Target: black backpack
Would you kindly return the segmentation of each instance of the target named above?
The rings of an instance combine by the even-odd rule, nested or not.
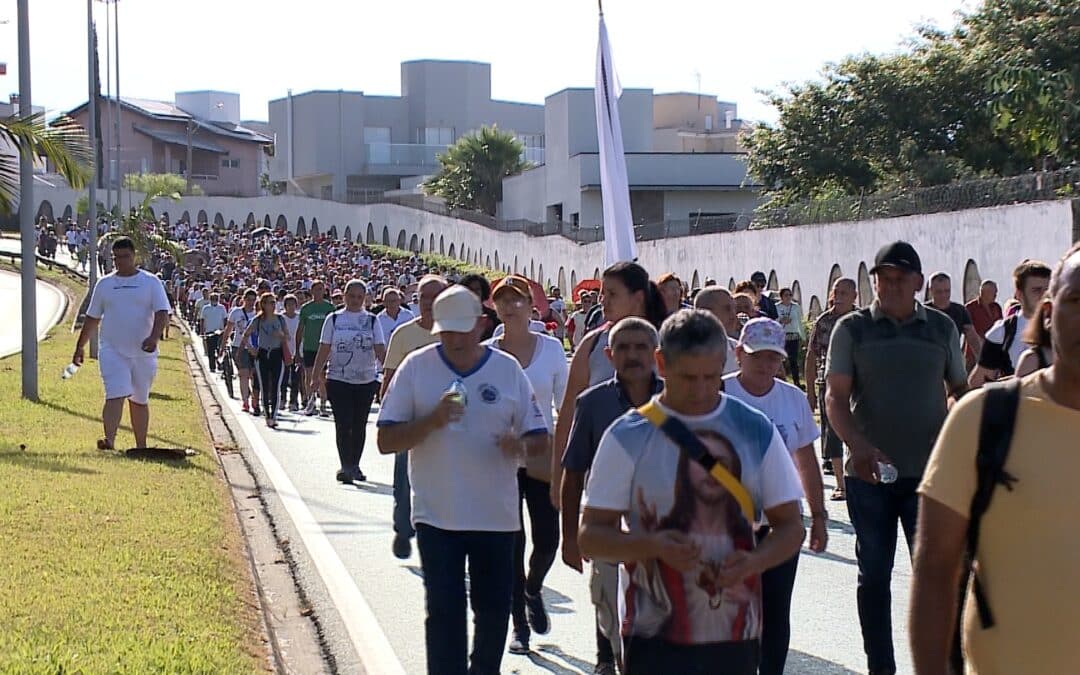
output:
[[[986,392],[980,423],[976,460],[977,482],[970,509],[967,536],[965,566],[960,585],[960,611],[958,615],[952,655],[953,664],[962,672],[961,629],[963,604],[969,579],[973,577],[972,589],[981,625],[984,630],[994,627],[995,621],[985,588],[975,565],[982,519],[990,506],[994,491],[999,484],[1011,491],[1018,480],[1004,469],[1010,449],[1019,405],[1022,382],[1020,378],[1011,378],[1005,381],[987,384],[984,388]]]

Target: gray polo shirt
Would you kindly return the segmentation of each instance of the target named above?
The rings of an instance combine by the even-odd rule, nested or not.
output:
[[[956,387],[966,383],[965,363],[956,326],[947,314],[915,302],[915,313],[902,323],[884,315],[876,299],[870,307],[846,315],[838,322],[831,336],[826,369],[827,375],[847,375],[853,378],[851,408],[856,426],[872,444],[892,459],[901,477],[920,479],[947,413],[946,386]]]
[[[566,470],[584,473],[590,471],[597,448],[604,433],[611,424],[633,407],[616,376],[588,388],[578,396],[569,438],[561,463]],[[659,393],[664,385],[661,379],[653,377],[652,395]]]

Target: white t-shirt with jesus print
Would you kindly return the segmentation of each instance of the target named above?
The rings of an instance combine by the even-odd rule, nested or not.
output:
[[[383,426],[414,421],[430,414],[454,381],[459,379],[465,385],[467,400],[463,417],[456,423],[433,432],[409,452],[409,473],[413,497],[413,521],[446,530],[511,532],[519,529],[518,457],[505,454],[496,444],[500,436],[509,433],[522,437],[547,433],[547,426],[527,376],[513,357],[487,346],[478,365],[466,372],[458,372],[444,357],[440,343],[419,349],[408,356],[397,369],[382,403],[377,424]]]
[[[376,381],[380,367],[374,351],[374,345],[386,345],[386,340],[376,316],[365,310],[355,312],[340,308],[325,317],[319,343],[330,346],[327,379],[354,384],[367,384]]]
[[[691,645],[752,641],[761,637],[761,577],[750,577],[734,587],[723,588],[716,582],[725,559],[736,550],[751,550],[754,546],[754,523],[747,521],[734,498],[662,432],[633,409],[613,423],[601,439],[588,481],[585,499],[585,507],[622,512],[630,532],[680,531],[697,542],[702,552],[698,566],[686,574],[659,563],[659,573],[672,605],[671,613],[664,614],[646,588],[639,588],[633,579],[636,563],[619,565],[619,610],[624,636],[658,637],[675,644]],[[734,398],[724,395],[714,412],[699,416],[678,415],[664,409],[689,427],[728,470],[741,481],[751,496],[757,519],[764,510],[801,499],[803,491],[791,457],[774,425],[766,416]]]

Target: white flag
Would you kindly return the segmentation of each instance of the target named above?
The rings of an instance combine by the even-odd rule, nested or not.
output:
[[[610,265],[620,261],[631,261],[637,259],[630,202],[628,181],[618,105],[618,99],[621,93],[611,58],[611,50],[602,12],[599,21],[599,40],[597,56],[595,99],[604,231],[605,253],[605,264]]]

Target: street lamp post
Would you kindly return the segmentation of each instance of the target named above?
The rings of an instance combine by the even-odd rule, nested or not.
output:
[[[90,144],[96,159],[99,140],[96,134],[97,110],[97,88],[95,64],[95,34],[93,16],[93,0],[87,0],[88,58],[89,106],[88,104]],[[96,201],[96,176],[88,182],[89,253],[89,290],[92,294],[98,276],[98,235]],[[95,333],[90,346],[91,358],[97,358],[97,337]],[[97,166],[95,170],[99,173],[103,167]]]
[[[25,143],[20,146],[20,200],[19,205],[22,261],[21,268],[22,351],[21,356],[22,397],[32,401],[38,401],[36,293],[35,220],[33,189],[33,155],[31,147]],[[19,94],[20,116],[26,118],[32,114],[29,37],[28,0],[17,0],[19,72]]]

